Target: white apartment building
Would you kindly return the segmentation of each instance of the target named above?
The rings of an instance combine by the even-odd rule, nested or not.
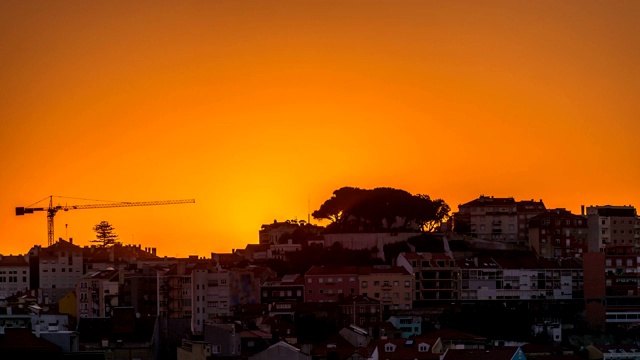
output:
[[[632,206],[616,206],[606,205],[604,206],[591,206],[587,207],[588,238],[589,250],[595,252],[599,251],[604,252],[609,248],[616,247],[636,247],[640,246],[638,242],[637,227],[637,223],[638,219],[636,209]]]
[[[546,299],[569,300],[580,296],[584,285],[582,265],[579,259],[571,258],[555,261],[548,260],[514,259],[473,258],[458,261],[461,273],[461,300],[542,300]]]
[[[191,325],[193,333],[202,334],[206,322],[217,316],[227,316],[231,315],[230,306],[230,293],[229,289],[230,279],[230,273],[225,270],[221,270],[201,268],[196,267],[192,272],[192,314]]]
[[[25,291],[29,289],[29,276],[30,272],[28,263],[24,256],[20,255],[16,256],[10,255],[6,256],[0,255],[0,299],[3,299],[13,295],[21,291]]]
[[[83,275],[83,265],[82,248],[73,244],[72,242],[59,239],[56,243],[46,248],[39,249],[39,253],[36,257],[38,262],[39,282],[39,287],[43,293],[43,299],[45,303],[56,303],[61,299],[69,292],[75,289],[78,281]]]

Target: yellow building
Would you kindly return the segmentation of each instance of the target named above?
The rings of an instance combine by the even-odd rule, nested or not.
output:
[[[403,310],[412,308],[413,276],[405,268],[397,266],[374,266],[359,268],[359,282],[360,294],[381,301],[384,310]]]
[[[69,291],[63,298],[59,300],[59,312],[77,318],[77,302],[76,304],[77,299],[75,291]]]

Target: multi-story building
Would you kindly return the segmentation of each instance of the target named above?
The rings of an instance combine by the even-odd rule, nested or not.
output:
[[[579,256],[588,251],[587,235],[588,231],[586,217],[579,215],[575,215],[564,209],[552,209],[531,218],[529,224],[529,240],[531,246],[539,256],[546,258],[559,258]]]
[[[121,294],[121,301],[123,306],[132,306],[138,314],[153,316],[158,313],[158,299],[157,276],[158,268],[149,266],[142,266],[144,267],[125,272],[123,287]]]
[[[369,266],[358,268],[358,279],[360,290],[360,294],[378,301],[381,301],[384,311],[402,309],[400,310],[412,309],[412,302],[413,276],[407,269],[401,266]]]
[[[175,265],[158,272],[158,313],[161,317],[170,318],[187,318],[191,320],[191,330],[198,334],[202,333],[204,325],[213,318],[231,315],[236,306],[242,304],[257,304],[260,300],[260,283],[274,272],[264,267],[251,267],[243,269],[232,269],[228,270],[214,267],[212,260],[184,259]]]
[[[123,272],[110,268],[105,270],[95,270],[85,275],[78,280],[75,289],[76,293],[77,309],[78,316],[82,318],[99,318],[110,317],[113,309],[119,306],[119,288],[123,281]]]
[[[83,258],[84,272],[87,273],[94,269],[100,270],[110,267],[117,269],[123,269],[136,268],[139,261],[144,262],[150,260],[160,260],[155,254],[155,248],[148,248],[142,249],[141,245],[124,245],[118,243],[107,247],[94,246],[85,246],[83,249]]]
[[[259,233],[259,243],[267,245],[272,244],[279,244],[282,236],[284,235],[292,233],[301,226],[297,223],[291,223],[290,221],[280,222],[274,221],[272,224],[263,224]]]
[[[305,302],[336,302],[346,296],[355,295],[359,295],[358,268],[354,266],[313,266],[304,274],[305,292]]]
[[[192,331],[197,334],[202,334],[205,323],[216,317],[231,315],[230,306],[230,278],[231,274],[228,270],[216,269],[199,264],[194,267],[192,274],[192,316],[191,323]]]
[[[269,278],[262,283],[261,288],[261,304],[269,304],[277,302],[293,302],[297,303],[304,302],[304,278],[298,274],[294,274],[292,275],[286,275],[281,278]]]
[[[24,256],[20,255],[17,256],[11,255],[6,256],[0,255],[0,299],[4,299],[21,291],[25,291],[29,289],[29,265]]]
[[[482,195],[479,198],[458,206],[459,211],[454,214],[454,231],[468,234],[483,240],[488,240],[504,242],[516,243],[518,238],[518,232],[517,228],[518,222],[516,201],[512,197],[504,198],[497,198]]]
[[[342,299],[337,303],[342,316],[343,322],[343,326],[355,325],[361,327],[372,328],[380,324],[383,320],[383,310],[381,301],[364,295],[358,295],[354,296],[349,296]]]
[[[163,318],[191,318],[192,314],[192,286],[191,268],[188,268],[183,260],[174,265],[163,269],[157,273],[158,303],[158,315]]]
[[[589,251],[601,251],[606,252],[607,248],[632,245],[637,247],[639,245],[636,241],[637,237],[636,232],[637,215],[636,210],[633,206],[616,206],[607,205],[603,206],[591,206],[587,207],[588,235]]]
[[[45,248],[39,248],[38,251],[34,251],[35,256],[30,256],[30,261],[37,261],[36,272],[38,270],[39,286],[42,290],[44,303],[56,303],[65,296],[67,292],[72,291],[76,288],[77,281],[83,276],[83,265],[82,248],[73,244],[72,240],[67,241],[63,239],[59,239],[55,244]],[[32,266],[31,270],[35,270]]]
[[[230,295],[229,304],[234,309],[243,304],[259,304],[261,295],[261,284],[268,278],[277,274],[267,267],[254,266],[250,266],[246,268],[234,268],[229,270],[230,274],[229,283],[230,281]]]
[[[385,266],[314,266],[304,275],[305,293],[305,302],[336,302],[348,296],[362,295],[382,302],[384,310],[403,309],[412,309],[411,295],[412,291],[412,275],[405,268],[397,266]]]
[[[428,302],[439,301],[447,301],[459,299],[460,283],[460,270],[451,254],[445,253],[420,253],[413,252],[409,253],[401,253],[397,259],[397,264],[405,268],[413,277],[414,282],[412,292],[412,298],[414,302],[414,306],[420,306],[424,305]]]
[[[536,259],[530,256],[514,256],[508,257],[495,258],[491,257],[463,259],[457,262],[461,272],[461,300],[543,300],[547,299],[564,300],[582,299],[584,282],[582,262],[575,258],[558,259],[553,261],[544,259]]]
[[[518,243],[522,245],[529,245],[529,231],[528,231],[530,219],[544,212],[546,208],[542,200],[536,201],[532,199],[530,200],[523,200],[517,202],[517,208],[518,218],[517,222],[518,234]]]
[[[544,211],[545,206],[542,200],[536,201],[532,200],[518,201],[511,197],[503,198],[482,195],[479,198],[458,206],[459,211],[454,214],[454,231],[476,237],[482,240],[487,240],[526,245],[528,234],[528,219]]]

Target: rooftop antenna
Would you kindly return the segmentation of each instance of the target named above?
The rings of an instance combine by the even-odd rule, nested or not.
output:
[[[69,239],[68,236],[68,224],[65,224],[65,236],[67,240]]]

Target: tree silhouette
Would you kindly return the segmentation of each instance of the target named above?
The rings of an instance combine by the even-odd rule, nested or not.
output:
[[[118,237],[114,232],[115,228],[110,224],[106,221],[102,221],[93,227],[93,231],[95,231],[97,239],[89,241],[99,243],[101,247],[105,247],[116,244]]]
[[[312,215],[315,219],[329,219],[332,223],[327,226],[327,232],[383,232],[400,230],[405,231],[437,231],[439,226],[448,216],[450,209],[448,205],[441,199],[432,200],[428,195],[413,195],[403,190],[385,187],[381,187],[370,190],[348,187],[343,187],[333,192],[333,196],[325,201]]]

